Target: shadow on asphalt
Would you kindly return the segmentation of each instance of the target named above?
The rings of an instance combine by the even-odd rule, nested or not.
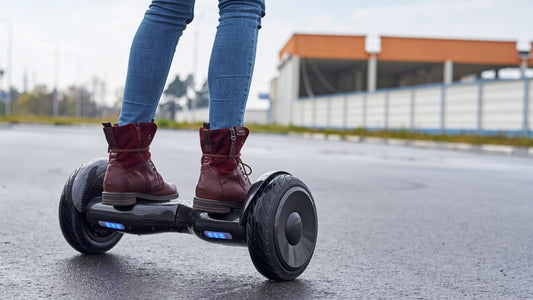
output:
[[[150,262],[146,263],[141,267],[136,263],[130,263],[128,257],[108,253],[100,255],[77,255],[61,261],[57,264],[60,283],[56,291],[58,296],[63,297],[108,299],[113,298],[124,298],[133,299],[161,297],[165,298],[169,296],[178,299],[306,299],[325,293],[315,289],[312,282],[300,279],[287,282],[275,282],[259,276],[244,276],[240,274],[233,275],[219,272],[209,273],[207,271],[191,272],[161,268]]]

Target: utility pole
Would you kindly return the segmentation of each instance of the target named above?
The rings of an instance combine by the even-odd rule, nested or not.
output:
[[[59,80],[59,62],[60,56],[59,49],[60,48],[56,47],[55,56],[55,71],[54,82],[53,103],[53,108],[52,115],[56,118],[59,114],[59,92],[58,88]]]
[[[193,49],[193,80],[192,84],[194,95],[191,105],[192,118],[192,122],[198,121],[196,119],[197,100],[197,90],[196,86],[197,82],[198,63],[199,45],[199,30],[200,22],[203,17],[203,14],[200,14],[195,23],[196,27],[194,32]]]
[[[7,71],[6,69],[7,77],[7,99],[6,108],[5,112],[7,116],[11,114],[11,100],[12,102],[11,95],[12,78],[13,70],[12,60],[13,38],[13,28],[12,24],[9,20],[5,19],[0,19],[0,22],[3,22],[7,24],[8,33],[7,36]]]
[[[75,117],[80,117],[81,115],[81,61],[78,57],[78,75],[76,88],[75,95]]]
[[[528,66],[528,61],[530,58],[530,52],[525,50],[521,50],[523,51],[519,51],[519,57],[521,62],[519,67],[521,72],[521,77],[524,78],[526,77],[526,73]]]
[[[0,69],[0,83],[2,82],[2,78],[5,72],[3,69]],[[0,100],[3,101],[4,95],[1,89],[0,90]]]

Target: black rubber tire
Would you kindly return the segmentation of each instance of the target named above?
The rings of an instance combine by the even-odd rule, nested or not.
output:
[[[297,178],[287,174],[283,174],[276,177],[263,189],[248,215],[246,233],[249,252],[256,269],[263,275],[271,280],[286,281],[295,279],[306,269],[313,255],[317,237],[318,222],[315,205],[311,193],[305,184]],[[289,223],[289,219],[295,214],[300,217],[301,223],[299,229],[302,233],[301,238],[291,239],[285,229]]]
[[[87,221],[85,214],[78,211],[75,206],[73,200],[72,190],[75,179],[80,169],[77,169],[70,177],[64,187],[59,204],[59,222],[62,233],[67,242],[76,250],[84,254],[100,254],[104,253],[115,246],[123,236],[123,233],[104,229],[105,228],[91,226]],[[102,190],[103,179],[105,175],[105,171],[92,178],[93,182],[87,183],[84,191],[86,199],[90,199],[101,196]]]

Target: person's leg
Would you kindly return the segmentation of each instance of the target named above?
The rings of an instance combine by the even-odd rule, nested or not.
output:
[[[136,34],[131,48],[123,102],[118,125],[113,126],[109,123],[104,123],[104,132],[108,143],[109,159],[103,184],[102,203],[117,206],[125,206],[134,205],[139,198],[155,201],[167,201],[178,197],[178,192],[175,185],[166,183],[156,169],[151,159],[149,148],[157,129],[157,125],[151,121],[153,117],[163,90],[168,74],[176,46],[181,35],[186,26],[193,18],[194,0],[153,0]]]
[[[237,126],[242,126],[255,60],[258,31],[261,26],[261,19],[264,14],[264,0],[219,0],[219,12],[220,16],[209,65],[208,80],[210,99],[209,122],[212,130]]]
[[[210,95],[210,111],[209,116],[210,124],[205,124],[200,130],[200,139],[202,151],[202,165],[193,205],[193,209],[216,213],[228,213],[231,209],[242,207],[251,184],[247,176],[249,172],[244,168],[240,158],[240,152],[249,134],[249,130],[242,125],[255,59],[258,31],[261,25],[261,18],[264,14],[264,0],[219,0],[220,17],[209,66],[208,82]]]
[[[145,14],[135,36],[131,47],[123,101],[118,125],[125,125],[131,123],[150,122],[154,115],[164,88],[178,41],[187,24],[193,20],[194,0],[154,0]]]

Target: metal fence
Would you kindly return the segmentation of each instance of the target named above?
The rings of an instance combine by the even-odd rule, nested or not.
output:
[[[340,128],[344,129],[361,128],[372,130],[402,130],[438,133],[456,134],[460,133],[493,135],[498,134],[532,136],[533,104],[533,79],[524,78],[515,80],[481,80],[470,83],[436,84],[386,89],[370,92],[357,92],[296,99],[292,102],[291,113],[291,125],[320,128]]]

